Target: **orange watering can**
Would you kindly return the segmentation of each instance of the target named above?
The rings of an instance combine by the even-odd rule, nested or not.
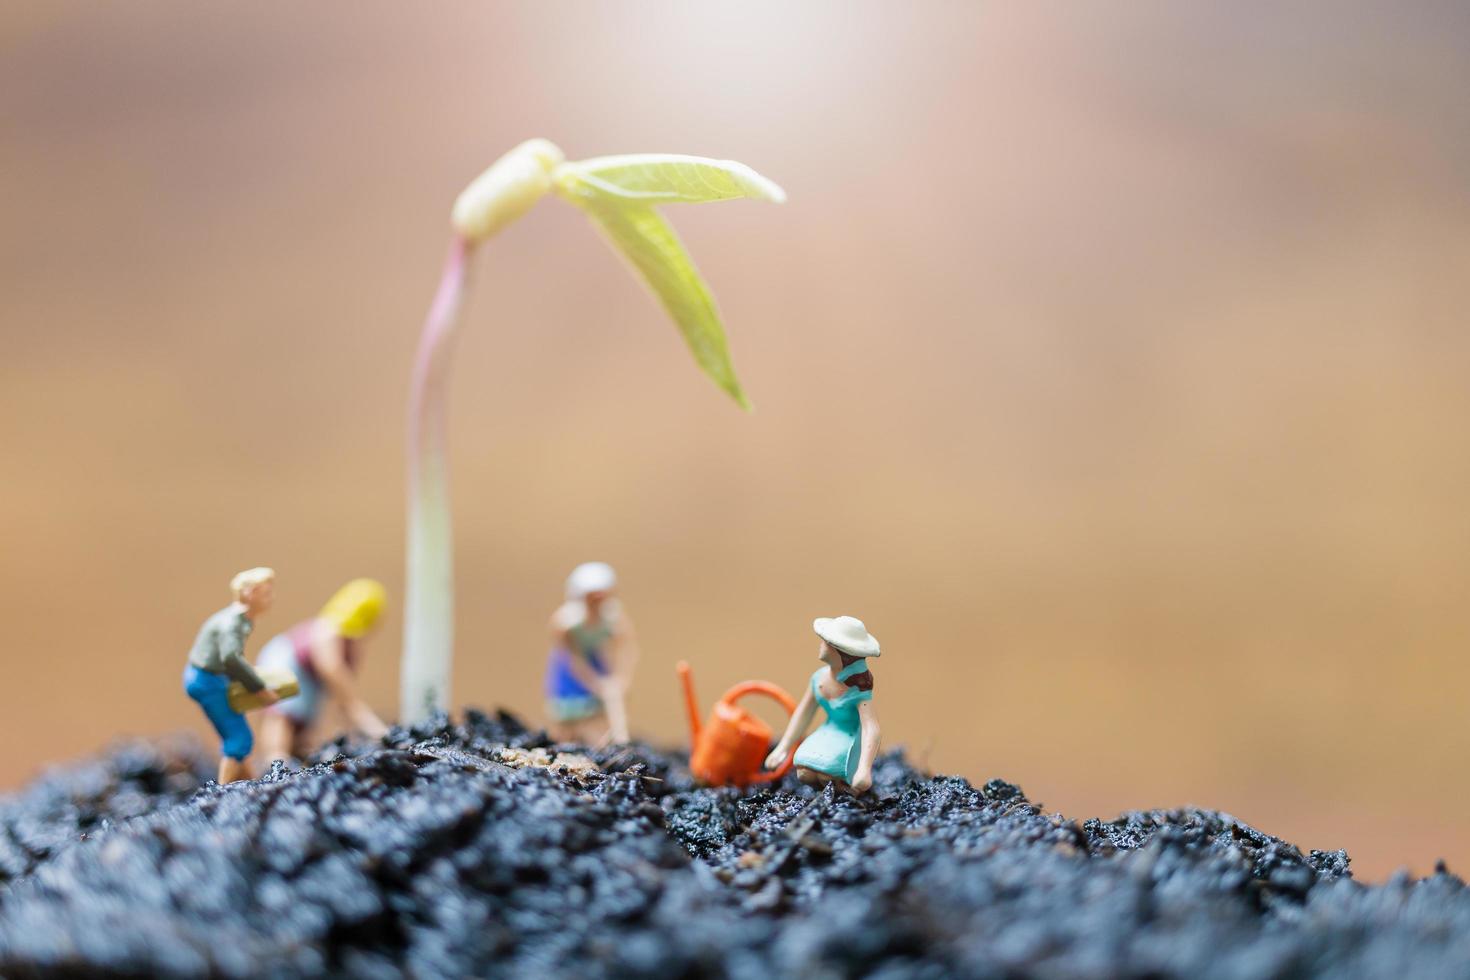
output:
[[[775,771],[763,772],[762,767],[771,743],[771,730],[765,723],[733,702],[747,694],[758,693],[770,697],[782,705],[789,715],[794,713],[796,705],[792,697],[778,686],[764,681],[748,681],[735,685],[715,704],[708,723],[701,728],[691,670],[687,662],[680,661],[677,668],[683,684],[691,734],[690,770],[696,778],[710,785],[733,785],[739,787],[776,780],[790,770],[793,761],[790,756]]]

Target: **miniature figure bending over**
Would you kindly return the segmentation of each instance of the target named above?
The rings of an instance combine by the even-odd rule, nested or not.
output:
[[[880,742],[879,724],[872,704],[873,678],[867,667],[867,659],[880,657],[880,646],[861,621],[848,615],[835,618],[817,618],[813,628],[821,640],[818,657],[824,666],[818,667],[777,746],[765,760],[766,769],[778,769],[800,740],[794,759],[798,779],[819,788],[830,782],[856,796],[872,786],[872,769]],[[818,704],[823,709],[827,720],[805,740],[800,739],[812,721]]]
[[[352,580],[336,592],[316,616],[271,639],[263,648],[258,661],[262,669],[291,671],[299,678],[300,694],[271,706],[262,721],[261,742],[265,763],[306,755],[311,730],[319,716],[324,697],[328,695],[339,705],[351,730],[374,740],[386,733],[387,727],[356,690],[355,675],[363,656],[359,643],[375,629],[386,603],[386,590],[380,582],[366,578]]]
[[[617,580],[613,568],[600,561],[580,564],[567,579],[566,600],[551,617],[552,650],[548,662],[546,689],[552,736],[559,740],[593,744],[606,741],[625,742],[630,739],[624,697],[638,656],[632,624],[615,595]]]
[[[222,755],[218,775],[219,783],[251,778],[249,758],[253,745],[252,731],[243,714],[231,707],[229,693],[230,681],[236,681],[265,704],[275,703],[279,698],[244,658],[244,649],[255,620],[269,608],[273,599],[274,573],[272,569],[261,567],[241,572],[232,579],[231,586],[235,601],[206,620],[199,632],[189,656],[183,676],[184,690],[201,708],[222,739]]]

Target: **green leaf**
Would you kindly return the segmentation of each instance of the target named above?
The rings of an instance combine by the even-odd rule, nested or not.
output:
[[[672,203],[695,203],[742,198],[749,198],[781,203],[787,197],[781,187],[740,162],[674,154],[629,154],[595,158],[562,164],[557,170],[555,179],[565,195],[587,198],[604,195],[645,205]]]
[[[751,407],[740,386],[729,353],[725,332],[709,291],[673,228],[652,208],[630,205],[623,200],[591,198],[577,200],[615,249],[627,259],[674,320],[701,369],[747,411]]]

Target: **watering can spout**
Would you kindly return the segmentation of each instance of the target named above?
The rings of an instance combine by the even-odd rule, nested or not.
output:
[[[690,665],[685,661],[680,661],[676,666],[683,685],[689,724],[691,746],[698,744],[701,732],[701,726]]]

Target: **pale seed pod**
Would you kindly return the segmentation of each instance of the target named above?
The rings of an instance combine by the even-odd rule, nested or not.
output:
[[[524,213],[551,189],[551,171],[565,160],[562,151],[548,140],[535,138],[518,145],[499,159],[468,185],[455,201],[452,211],[452,224],[456,231],[470,242],[479,243],[489,238]]]

